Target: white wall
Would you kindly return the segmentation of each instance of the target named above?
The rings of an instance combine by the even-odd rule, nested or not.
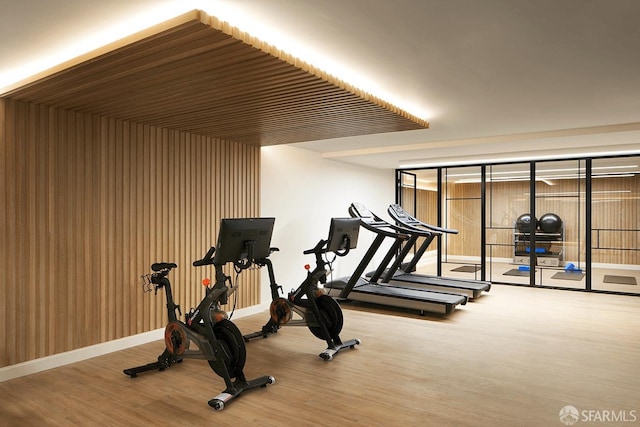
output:
[[[304,264],[313,264],[313,255],[302,255],[304,250],[312,248],[321,239],[327,239],[331,217],[349,217],[348,208],[352,202],[361,202],[380,217],[387,218],[386,211],[389,205],[395,201],[394,171],[369,168],[323,159],[319,153],[290,146],[262,147],[261,162],[261,215],[276,217],[272,246],[281,249],[270,257],[273,263],[278,284],[282,286],[285,294],[300,284],[305,277]],[[338,258],[334,264],[334,277],[350,276],[374,239],[374,234],[361,228],[357,249],[351,252],[344,258]],[[271,301],[266,270],[262,277],[262,303],[267,304]],[[372,263],[379,262],[384,254],[385,243]]]

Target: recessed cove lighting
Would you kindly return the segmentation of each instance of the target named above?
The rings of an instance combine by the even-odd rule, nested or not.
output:
[[[480,157],[471,159],[459,160],[451,160],[449,159],[441,161],[430,159],[426,159],[404,160],[399,162],[398,169],[412,169],[446,167],[454,167],[474,165],[478,165],[484,163],[498,164],[511,163],[525,163],[533,161],[573,159],[577,157],[583,158],[613,156],[640,155],[640,149],[618,150],[607,151],[605,146],[602,151],[584,152],[576,153],[576,152],[541,155],[532,155],[527,157],[517,156],[510,157],[508,156],[495,156],[491,158]]]
[[[19,82],[60,65],[66,62],[139,32],[193,9],[193,5],[189,2],[171,1],[160,2],[155,6],[135,13],[118,22],[104,22],[99,26],[95,26],[96,32],[82,34],[75,43],[64,46],[57,45],[55,40],[51,40],[52,50],[27,63],[17,64],[0,72],[0,95]]]
[[[153,7],[143,10],[135,9],[135,5],[130,8],[137,11],[118,22],[104,22],[97,26],[95,32],[80,34],[75,43],[65,46],[56,45],[56,40],[51,40],[52,50],[27,63],[9,65],[6,69],[0,70],[0,94],[16,88],[23,81],[100,48],[193,10],[200,10],[223,21],[253,37],[321,70],[326,73],[356,88],[393,105],[420,119],[427,121],[431,116],[424,108],[410,103],[386,91],[379,82],[374,81],[351,64],[338,62],[331,56],[331,52],[323,53],[308,45],[302,44],[294,34],[288,34],[266,20],[264,16],[251,13],[252,7],[245,2],[234,2],[207,0],[169,0],[155,3]]]

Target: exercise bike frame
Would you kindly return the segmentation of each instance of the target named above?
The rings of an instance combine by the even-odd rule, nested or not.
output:
[[[270,335],[278,332],[282,325],[301,326],[306,326],[310,328],[318,328],[318,337],[326,342],[327,348],[318,356],[325,360],[331,360],[335,354],[346,348],[353,348],[362,342],[358,339],[353,339],[343,342],[339,336],[339,331],[332,333],[328,328],[324,317],[317,303],[318,298],[330,298],[332,303],[340,313],[340,322],[342,322],[342,316],[339,305],[332,297],[325,295],[319,284],[325,284],[327,276],[330,272],[330,263],[322,257],[326,252],[327,240],[320,240],[314,248],[304,251],[303,254],[314,254],[316,266],[312,271],[308,271],[307,276],[297,289],[290,292],[286,299],[279,296],[283,288],[276,282],[273,264],[269,258],[256,259],[255,264],[261,267],[267,266],[273,305],[276,301],[286,300],[289,309],[299,315],[301,319],[292,319],[282,323],[271,317],[261,330],[244,336],[245,342],[257,338],[266,338]],[[339,256],[347,256],[349,249],[348,236],[344,252],[333,252]],[[276,247],[272,248],[272,252],[277,251]]]
[[[214,264],[213,259],[214,247],[212,247],[202,260],[193,262],[194,266],[214,265],[216,277],[214,286],[207,288],[206,295],[196,308],[185,315],[185,323],[179,320],[176,312],[182,314],[179,306],[173,300],[171,284],[168,275],[172,269],[178,266],[173,263],[154,263],[151,267],[154,272],[148,276],[154,287],[155,295],[162,288],[165,292],[167,312],[169,321],[165,330],[165,349],[155,362],[124,370],[125,374],[134,379],[140,373],[154,370],[163,371],[186,358],[207,359],[213,370],[225,380],[226,389],[207,403],[217,410],[222,410],[225,403],[247,390],[272,384],[276,381],[272,376],[264,376],[251,380],[247,380],[242,370],[243,366],[227,366],[225,359],[233,358],[232,350],[216,337],[215,328],[225,322],[225,327],[238,329],[227,318],[226,314],[220,306],[227,303],[229,297],[236,289],[232,286],[226,286],[231,277],[224,275],[223,265]],[[252,242],[248,242],[250,259],[234,263],[237,268],[244,269],[251,266]],[[244,342],[238,330],[239,341],[236,350],[244,353]],[[189,348],[192,342],[197,346],[197,351]]]

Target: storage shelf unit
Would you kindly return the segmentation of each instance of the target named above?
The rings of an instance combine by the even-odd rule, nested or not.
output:
[[[562,265],[563,261],[564,243],[564,230],[563,228],[557,233],[535,232],[535,257],[536,265],[541,266],[557,267]],[[516,228],[514,231],[514,264],[530,265],[531,257],[531,233],[521,232]]]

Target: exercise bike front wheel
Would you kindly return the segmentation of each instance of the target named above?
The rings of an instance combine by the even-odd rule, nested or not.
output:
[[[225,319],[218,322],[213,325],[213,331],[216,339],[220,345],[221,349],[220,360],[216,361],[207,361],[216,374],[222,377],[226,376],[221,364],[222,362],[226,370],[231,378],[235,378],[242,373],[246,360],[246,349],[243,336],[235,324],[229,320]]]
[[[321,295],[315,299],[316,304],[320,313],[321,319],[317,319],[323,321],[331,337],[335,337],[341,332],[343,325],[343,315],[339,304],[331,297],[327,295]],[[313,335],[320,339],[327,339],[323,336],[320,326],[309,324],[309,328]]]

